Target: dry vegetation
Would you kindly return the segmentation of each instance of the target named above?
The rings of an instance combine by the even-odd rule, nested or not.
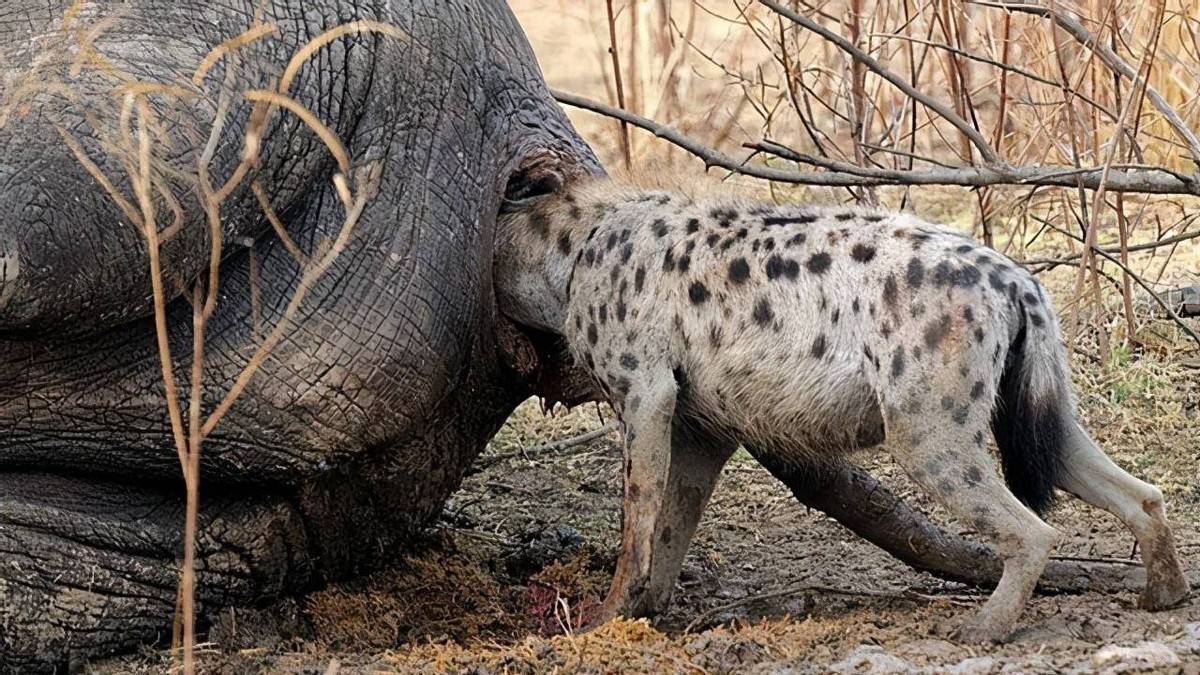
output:
[[[1053,6],[1097,38],[1094,48],[1034,10],[958,0],[908,0],[778,3],[842,37],[874,67],[766,5],[746,0],[512,0],[552,87],[640,115],[644,127],[675,130],[720,161],[707,176],[782,200],[885,203],[968,229],[1041,273],[1068,325],[1083,416],[1101,444],[1122,464],[1162,487],[1170,502],[1189,576],[1197,582],[1200,550],[1200,353],[1187,332],[1199,329],[1196,319],[1173,320],[1149,293],[1200,283],[1198,154],[1185,129],[1200,130],[1200,7],[1186,0],[1093,0]],[[1195,603],[1157,615],[1133,610],[1133,595],[1035,598],[1016,644],[975,650],[945,642],[945,626],[980,602],[976,591],[914,573],[816,513],[808,513],[744,455],[732,461],[699,534],[672,611],[657,623],[621,621],[582,635],[575,630],[604,590],[618,536],[618,455],[612,434],[564,450],[527,456],[521,449],[598,428],[607,411],[590,407],[546,418],[531,404],[519,410],[485,455],[485,466],[452,501],[431,540],[391,571],[317,593],[292,609],[297,625],[281,630],[278,618],[247,612],[213,628],[214,650],[202,661],[213,671],[311,669],[418,672],[773,672],[787,665],[799,672],[933,669],[996,673],[1006,665],[1024,673],[1124,665],[1101,646],[1154,640],[1176,654],[1159,665],[1169,672],[1196,672],[1200,654],[1200,610]],[[607,165],[699,177],[707,162],[626,122],[571,109],[571,117]],[[1134,560],[1129,537],[1112,519],[1072,502],[1051,518],[1069,536],[1061,555]],[[1027,167],[1029,184],[1003,177],[963,186],[963,179],[997,167]],[[870,467],[907,498],[921,500],[889,463]],[[161,666],[165,657],[150,653],[112,666],[113,672]],[[947,115],[915,102],[889,75],[941,105]],[[1123,78],[1101,52],[1110,53],[1134,70]],[[766,170],[788,180],[765,182],[743,175]],[[917,188],[931,173],[953,178]]]

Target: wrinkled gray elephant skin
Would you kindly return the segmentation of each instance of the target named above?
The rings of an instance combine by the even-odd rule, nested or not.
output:
[[[204,446],[197,592],[202,615],[224,606],[260,603],[386,562],[441,507],[481,448],[519,401],[537,390],[537,341],[499,330],[490,271],[494,219],[510,176],[524,161],[548,154],[583,173],[601,170],[548,94],[528,45],[504,0],[396,0],[392,2],[131,0],[127,3],[86,3],[74,22],[109,63],[147,82],[185,82],[211,47],[248,29],[259,6],[279,35],[243,49],[213,70],[208,82],[233,81],[238,89],[270,86],[299,46],[333,26],[364,18],[391,23],[406,32],[402,39],[361,32],[325,46],[302,70],[290,92],[340,136],[357,164],[381,162],[382,181],[349,246],[306,297],[294,326]],[[26,93],[0,129],[0,671],[48,671],[169,638],[181,544],[182,489],[157,360],[146,248],[139,234],[58,136],[63,129],[130,195],[123,171],[97,140],[113,111],[112,83],[98,67],[71,68],[80,48],[62,30],[69,3],[11,0],[0,8],[0,92]],[[225,206],[221,301],[207,333],[206,401],[218,401],[252,353],[251,294],[256,287],[265,325],[277,321],[299,281],[298,268],[264,219],[245,186]],[[329,181],[336,166],[319,141],[290,115],[274,115],[257,173],[298,244],[309,251],[339,230],[344,214]],[[164,273],[174,296],[203,270],[208,248],[200,209],[186,183],[167,180],[188,219],[163,248]],[[150,96],[162,119],[169,160],[182,170],[193,167],[216,113],[212,101],[174,108]],[[249,105],[235,105],[211,165],[214,176],[227,177],[238,162]],[[183,298],[172,297],[167,321],[178,373],[186,371],[191,345],[191,309]],[[73,94],[35,85],[56,77],[69,81]]]

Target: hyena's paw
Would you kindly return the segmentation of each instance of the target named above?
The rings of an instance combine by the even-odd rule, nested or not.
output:
[[[1006,642],[1013,631],[1014,627],[1007,622],[995,621],[985,613],[978,613],[963,621],[953,632],[951,638],[957,642],[967,644],[978,644],[1001,643]]]
[[[1177,565],[1174,569],[1156,571],[1147,568],[1147,583],[1139,598],[1138,608],[1154,611],[1167,609],[1178,605],[1187,599],[1190,594],[1190,585]]]

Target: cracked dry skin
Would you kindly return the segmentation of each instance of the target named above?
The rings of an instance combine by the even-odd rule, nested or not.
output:
[[[132,193],[118,162],[106,156],[97,138],[114,130],[121,100],[111,92],[119,82],[89,62],[72,73],[81,34],[114,67],[147,82],[185,82],[210,48],[250,26],[257,7],[278,29],[278,38],[256,42],[214,68],[207,83],[222,83],[233,61],[235,89],[270,86],[299,46],[331,27],[361,18],[387,22],[404,29],[402,40],[362,33],[333,41],[303,67],[290,93],[339,134],[356,163],[382,162],[382,182],[346,250],[303,302],[298,321],[203,448],[198,600],[202,616],[229,605],[253,605],[391,560],[415,529],[439,510],[473,458],[518,402],[530,394],[528,357],[516,373],[509,348],[497,340],[490,263],[494,217],[510,173],[533,154],[549,155],[583,173],[601,170],[548,94],[528,46],[504,0],[415,0],[387,3],[270,1],[220,3],[137,0],[119,6],[16,0],[0,9],[0,92],[7,92],[0,131],[0,601],[0,671],[47,671],[170,637],[181,536],[182,489],[159,377],[145,247],[138,233],[70,153],[58,130],[71,134],[126,195]],[[298,270],[243,185],[222,210],[227,248],[221,268],[222,297],[207,334],[206,401],[225,393],[252,352],[250,260],[257,261],[263,321],[273,326],[296,287]],[[295,240],[308,251],[338,231],[344,217],[329,180],[336,166],[319,142],[290,115],[275,114],[257,173]],[[162,122],[163,159],[175,169],[191,171],[216,111],[209,97],[171,105],[150,97]],[[186,181],[165,178],[187,217],[162,252],[168,290],[196,277],[207,257],[204,224]],[[213,176],[228,176],[239,160],[249,106],[236,104],[212,163]],[[176,296],[168,309],[170,341],[182,373],[191,346],[191,308]]]

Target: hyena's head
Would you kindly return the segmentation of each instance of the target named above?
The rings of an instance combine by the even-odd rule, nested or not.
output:
[[[568,182],[562,174],[552,169],[540,167],[518,172],[510,181],[497,222],[493,275],[499,311],[516,323],[561,335],[565,321],[568,289],[572,268],[590,230],[573,194],[575,180]]]

